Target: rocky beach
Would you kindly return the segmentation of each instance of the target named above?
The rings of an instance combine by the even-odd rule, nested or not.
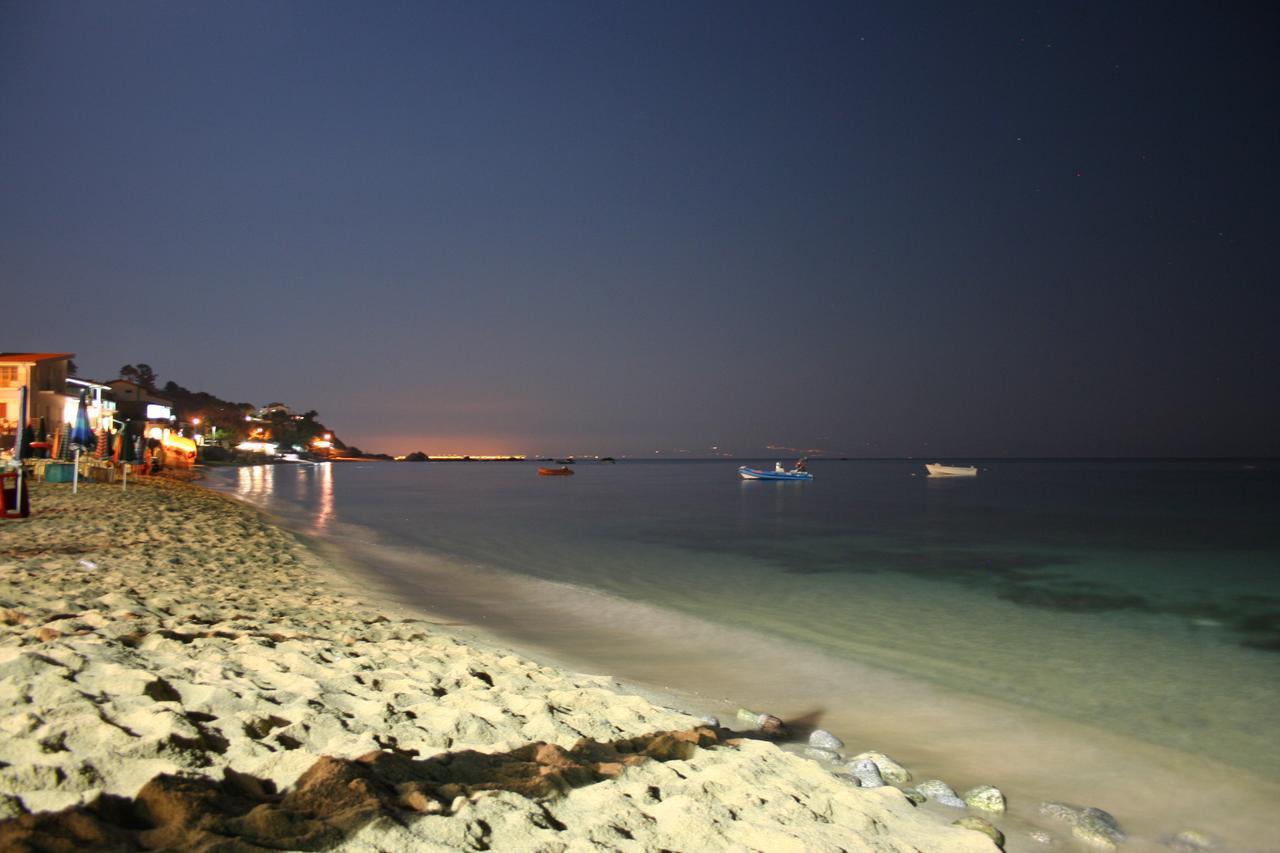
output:
[[[622,690],[610,677],[569,672],[464,638],[450,625],[368,606],[305,544],[248,507],[190,484],[154,479],[119,486],[86,482],[74,496],[66,486],[39,483],[32,489],[33,516],[0,529],[0,847],[11,850],[134,849],[511,849],[993,851],[999,814],[989,792],[973,792],[966,811],[944,808],[948,791],[924,783],[905,793],[892,782],[897,766],[879,753],[832,764],[839,739],[749,711],[723,722],[668,708]],[[1063,836],[1090,822],[1066,807]],[[775,743],[807,739],[810,758]]]

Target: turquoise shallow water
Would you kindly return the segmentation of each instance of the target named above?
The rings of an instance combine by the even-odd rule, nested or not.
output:
[[[1211,743],[1223,759],[1280,777],[1280,752],[1256,737],[1280,718],[1280,465],[1263,462],[989,462],[976,480],[928,479],[917,462],[817,462],[810,483],[746,482],[734,476],[735,462],[578,464],[574,478],[538,478],[529,464],[439,464],[288,466],[220,472],[237,492],[309,521],[318,532],[345,522],[375,531],[389,544],[429,549],[463,561],[575,585],[785,637],[976,692],[1010,696],[1072,719],[1099,721],[1162,743]]]
[[[757,637],[778,639],[831,660],[867,664],[951,691],[995,700],[1243,769],[1267,781],[1280,776],[1280,536],[1280,465],[1272,462],[983,462],[977,479],[939,480],[924,477],[922,464],[902,461],[816,461],[812,483],[750,482],[736,478],[736,462],[623,462],[613,465],[580,462],[572,478],[538,478],[531,463],[355,464],[263,467],[216,472],[216,483],[316,534],[443,558],[464,571],[450,585],[467,586],[465,570],[496,570],[547,584],[565,613],[599,611],[602,601],[642,604]],[[477,584],[470,601],[439,596],[412,584],[413,558],[396,564],[407,597],[431,595],[425,606],[466,610],[485,594]],[[535,629],[540,645],[574,654],[583,634],[545,621]],[[626,625],[632,633],[687,630],[648,615]],[[519,602],[485,602],[497,624],[518,622]]]

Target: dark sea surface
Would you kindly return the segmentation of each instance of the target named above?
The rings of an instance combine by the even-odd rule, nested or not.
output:
[[[644,679],[653,672],[627,671],[648,636],[674,647],[715,648],[779,644],[796,664],[756,672],[762,694],[788,670],[821,673],[844,663],[902,677],[945,696],[976,697],[1050,720],[1088,727],[1245,772],[1268,784],[1280,781],[1280,465],[1273,461],[980,461],[978,478],[935,479],[916,461],[814,461],[812,482],[742,481],[735,473],[739,461],[623,462],[579,462],[572,477],[538,478],[533,463],[359,463],[259,467],[217,471],[213,483],[319,537],[396,554],[378,572],[402,598],[527,642]],[[602,619],[629,639],[612,648],[597,624]],[[853,685],[833,700],[873,705]],[[535,598],[563,617],[534,619]],[[671,688],[698,673],[674,664]],[[845,723],[879,731],[867,717]],[[733,690],[753,683],[739,672]]]

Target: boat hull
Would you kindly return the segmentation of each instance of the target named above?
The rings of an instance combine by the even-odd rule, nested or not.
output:
[[[566,467],[560,468],[539,468],[537,473],[541,476],[571,476],[574,474],[573,470]]]
[[[787,471],[783,472],[751,468],[743,466],[738,469],[739,474],[743,479],[752,480],[781,480],[802,481],[813,480],[813,475],[808,472]]]
[[[934,463],[925,466],[929,476],[934,477],[973,477],[977,475],[978,471],[976,467],[972,466],[947,466]]]

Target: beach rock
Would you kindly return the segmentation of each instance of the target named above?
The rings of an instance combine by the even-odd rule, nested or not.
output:
[[[980,832],[988,836],[999,847],[1003,848],[1005,841],[1005,837],[1003,833],[988,821],[979,817],[967,816],[955,820],[952,825]]]
[[[1041,803],[1040,814],[1062,821],[1072,827],[1072,835],[1081,842],[1100,849],[1113,850],[1127,837],[1114,817],[1103,810],[1091,807],[1084,807],[1067,803],[1048,801]]]
[[[983,785],[974,788],[964,793],[963,800],[968,807],[979,810],[998,813],[1004,812],[1006,807],[1005,797],[999,789],[989,785]]]
[[[1048,832],[1041,830],[1033,830],[1028,833],[1028,837],[1034,842],[1045,845],[1049,845],[1054,843],[1053,836]]]
[[[886,784],[879,769],[875,763],[868,759],[849,762],[846,766],[851,775],[858,779],[861,787],[870,788],[882,787]]]
[[[907,799],[914,805],[920,805],[927,801],[926,797],[914,788],[906,788],[901,791]]]
[[[949,807],[958,808],[965,808],[965,803],[950,786],[941,780],[931,779],[917,785],[916,790],[930,800]]]
[[[1204,832],[1194,829],[1184,829],[1165,840],[1166,845],[1178,853],[1201,853],[1218,849],[1220,845],[1218,839]]]
[[[840,755],[835,751],[812,746],[805,747],[804,755],[808,757],[826,761],[835,762],[840,761]]]
[[[874,751],[865,751],[853,757],[854,761],[866,759],[875,763],[883,779],[891,784],[902,785],[910,783],[912,779],[910,772],[900,764],[882,752]]]
[[[844,743],[840,739],[831,733],[823,729],[816,729],[809,735],[808,742],[810,746],[826,750],[834,751],[844,748]]]

